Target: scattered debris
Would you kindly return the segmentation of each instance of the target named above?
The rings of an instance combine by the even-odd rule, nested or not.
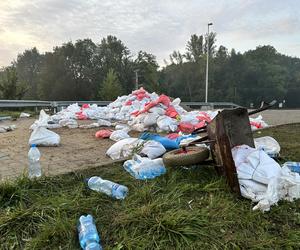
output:
[[[0,133],[3,133],[12,131],[16,129],[16,125],[10,125],[8,126],[0,126]]]

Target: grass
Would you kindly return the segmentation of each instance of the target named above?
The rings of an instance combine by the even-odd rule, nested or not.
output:
[[[214,168],[207,166],[188,170],[180,169],[168,169],[167,174],[163,176],[150,181],[139,181],[134,179],[117,164],[54,177],[44,177],[39,180],[31,181],[24,177],[20,178],[12,183],[0,183],[0,229],[1,249],[80,249],[76,228],[78,218],[83,214],[89,214],[93,215],[105,249],[300,249],[300,201],[290,202],[281,202],[267,213],[253,211],[251,201],[239,198],[230,192],[223,178],[216,175]],[[272,135],[279,141],[282,147],[282,157],[292,160],[299,160],[300,124],[264,130],[260,135]],[[129,194],[124,201],[115,200],[103,194],[89,190],[84,183],[84,179],[93,175],[97,175],[128,186]]]

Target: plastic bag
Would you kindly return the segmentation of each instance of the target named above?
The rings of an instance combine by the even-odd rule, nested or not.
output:
[[[159,142],[157,141],[150,140],[145,142],[142,151],[141,149],[141,154],[143,154],[147,156],[148,158],[153,159],[157,158],[165,153],[166,151],[165,147]]]
[[[140,139],[147,140],[151,140],[156,141],[162,144],[165,149],[169,150],[174,149],[178,149],[179,147],[179,143],[178,143],[174,140],[172,140],[166,137],[161,136],[157,134],[152,134],[145,132],[140,137]]]
[[[34,129],[29,139],[29,145],[35,144],[39,146],[58,146],[60,143],[60,136],[54,132],[49,130],[44,127],[38,127]]]
[[[255,138],[254,139],[255,148],[264,150],[270,157],[277,157],[279,154],[280,150],[280,146],[278,142],[272,137],[268,136],[263,136],[265,137]]]
[[[128,138],[130,137],[127,132],[128,131],[122,130],[117,130],[113,132],[112,132],[109,138],[114,141],[119,141],[123,139]]]

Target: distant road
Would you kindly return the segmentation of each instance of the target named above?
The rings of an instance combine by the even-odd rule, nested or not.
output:
[[[290,123],[300,123],[300,109],[296,110],[267,110],[252,116],[253,117],[258,117],[256,116],[261,115],[263,116],[263,120],[269,124],[270,125],[278,125]]]

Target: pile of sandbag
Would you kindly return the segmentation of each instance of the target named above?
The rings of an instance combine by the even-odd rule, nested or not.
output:
[[[119,97],[116,100],[105,107],[99,107],[95,104],[92,105],[86,104],[81,107],[76,103],[69,106],[51,117],[51,120],[59,124],[62,119],[64,121],[90,119],[101,121],[102,125],[104,120],[109,122],[113,121],[126,122],[130,127],[133,130],[141,132],[152,129],[158,132],[168,132],[181,131],[185,133],[190,133],[194,130],[204,126],[214,118],[217,112],[209,111],[193,111],[189,112],[183,109],[180,105],[181,100],[178,98],[171,100],[167,95],[158,95],[155,93],[149,93],[142,88],[134,91],[130,94]],[[93,123],[92,127],[96,127],[98,125]],[[89,128],[86,125],[82,127]]]
[[[187,111],[180,106],[181,100],[177,98],[173,100],[169,97],[163,94],[159,95],[154,92],[150,94],[142,88],[134,91],[130,94],[119,97],[116,100],[105,107],[100,107],[95,104],[85,104],[80,107],[77,103],[71,105],[49,118],[48,128],[54,128],[64,126],[71,128],[78,128],[77,120],[84,120],[88,119],[97,120],[98,122],[87,125],[81,125],[80,128],[93,128],[103,126],[110,126],[119,123],[127,123],[131,130],[142,132],[146,131],[167,132],[171,132],[180,131],[186,134],[190,134],[195,130],[205,126],[217,115],[217,111]],[[255,118],[250,118],[250,123],[253,130],[263,128],[268,125],[263,121],[261,116]]]

